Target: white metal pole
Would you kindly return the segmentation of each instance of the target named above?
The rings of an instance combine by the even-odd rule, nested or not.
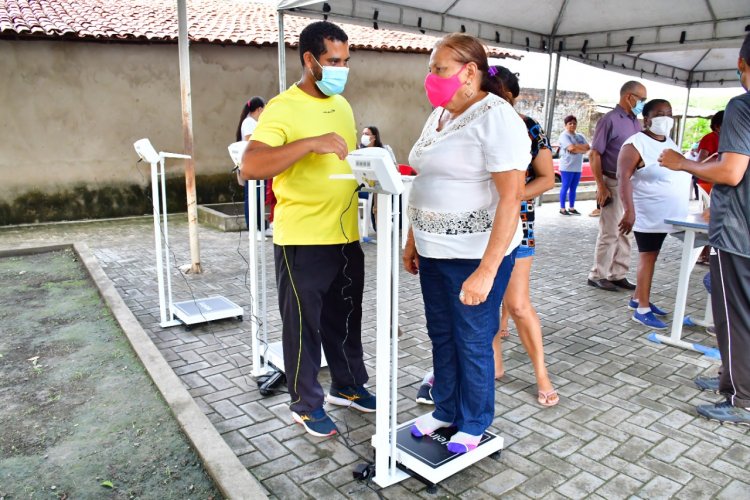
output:
[[[387,229],[392,233],[390,270],[391,274],[390,280],[391,284],[391,345],[390,400],[390,466],[389,475],[393,478],[396,474],[398,412],[397,407],[398,354],[399,300],[398,288],[399,282],[399,223],[400,218],[399,207],[399,196],[389,195],[389,201],[392,206],[390,221],[392,226]]]
[[[279,91],[280,93],[286,90],[286,69],[285,46],[284,16],[283,11],[282,10],[277,11],[278,21],[278,45],[279,85]]]
[[[160,160],[161,191],[163,226],[163,235],[165,247],[164,264],[165,264],[167,291],[166,289],[168,304],[168,321],[174,321],[173,304],[173,299],[171,281],[171,272],[170,259],[171,253],[169,245],[167,211],[167,201],[165,163],[165,159],[161,155]]]
[[[252,338],[251,342],[253,369],[253,375],[257,377],[263,374],[267,363],[267,358],[261,365],[260,356],[259,326],[258,321],[260,318],[265,324],[265,318],[261,315],[260,310],[258,274],[257,230],[256,226],[257,214],[257,200],[256,191],[257,181],[248,180],[248,209],[249,269],[250,273],[251,311],[251,332]]]
[[[161,241],[162,237],[160,227],[161,222],[160,218],[159,197],[158,163],[151,163],[152,204],[153,208],[154,232],[154,240],[156,259],[158,291],[159,295],[160,318],[162,326],[167,322],[166,309],[166,302],[164,286],[162,243]]]
[[[547,81],[545,89],[543,105],[542,114],[545,125],[547,120],[548,104],[549,94],[552,75],[552,68],[553,54],[552,52],[551,41],[548,53],[548,64]]]
[[[682,145],[687,124],[687,118],[689,107],[691,88],[689,82],[687,88],[686,102],[684,111],[678,139],[677,144],[681,151]]]
[[[259,212],[260,225],[259,234],[261,236],[255,238],[256,242],[260,239],[262,243],[260,245],[260,285],[260,310],[262,321],[262,337],[265,345],[268,345],[267,304],[267,284],[266,261],[266,247],[264,243],[265,237],[265,180],[256,181],[260,191],[258,207],[260,207]]]
[[[549,97],[549,101],[545,126],[545,131],[548,137],[550,137],[552,133],[552,126],[554,119],[555,104],[557,87],[558,84],[561,56],[558,52],[555,66],[555,71],[551,91]]]
[[[374,481],[382,487],[389,486],[392,475],[389,465],[389,459],[396,460],[391,455],[389,446],[390,434],[389,430],[390,412],[391,385],[396,382],[390,379],[391,371],[391,320],[392,314],[391,291],[391,233],[388,225],[391,221],[391,211],[392,203],[388,194],[377,194],[378,211],[377,216],[378,233],[376,268],[376,397],[375,437],[376,457]]]

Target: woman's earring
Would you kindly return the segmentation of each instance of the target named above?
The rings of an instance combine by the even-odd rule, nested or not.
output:
[[[467,80],[465,84],[468,87],[464,90],[464,94],[465,98],[470,99],[475,95],[475,91],[471,87],[471,81]]]

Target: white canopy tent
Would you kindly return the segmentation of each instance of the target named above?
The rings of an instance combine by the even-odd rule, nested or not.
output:
[[[738,50],[750,25],[750,0],[631,0],[627,2],[616,0],[547,0],[540,2],[507,0],[280,0],[278,4],[279,16],[279,39],[283,41],[283,14],[287,12],[319,18],[332,18],[379,27],[433,33],[464,32],[478,37],[493,45],[550,54],[550,96],[546,111],[548,130],[553,112],[557,77],[561,57],[605,69],[688,88],[688,102],[691,87],[737,87],[736,66]],[[280,68],[284,65],[283,50],[280,50]],[[555,72],[552,71],[553,55],[557,55]],[[282,77],[281,91],[287,86]]]

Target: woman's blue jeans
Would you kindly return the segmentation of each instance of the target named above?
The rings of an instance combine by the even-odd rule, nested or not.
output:
[[[568,172],[560,171],[562,184],[559,197],[560,201],[560,205],[563,210],[565,207],[566,196],[569,201],[569,208],[575,208],[576,192],[581,176],[581,172]]]
[[[436,259],[419,256],[419,270],[428,334],[432,342],[433,362],[435,376],[432,392],[435,408],[433,417],[439,420],[454,423],[460,431],[473,435],[480,435],[491,425],[494,415],[494,368],[492,340],[499,327],[499,308],[513,268],[516,252],[515,248],[512,253],[504,258],[498,270],[492,290],[484,303],[474,306],[463,305],[458,298],[462,283],[479,267],[480,259]]]

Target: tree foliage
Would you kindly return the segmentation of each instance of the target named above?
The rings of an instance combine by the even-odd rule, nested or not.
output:
[[[711,132],[710,125],[710,120],[705,118],[688,118],[682,144],[681,146],[683,151],[690,150],[693,144],[699,142],[702,137]]]

